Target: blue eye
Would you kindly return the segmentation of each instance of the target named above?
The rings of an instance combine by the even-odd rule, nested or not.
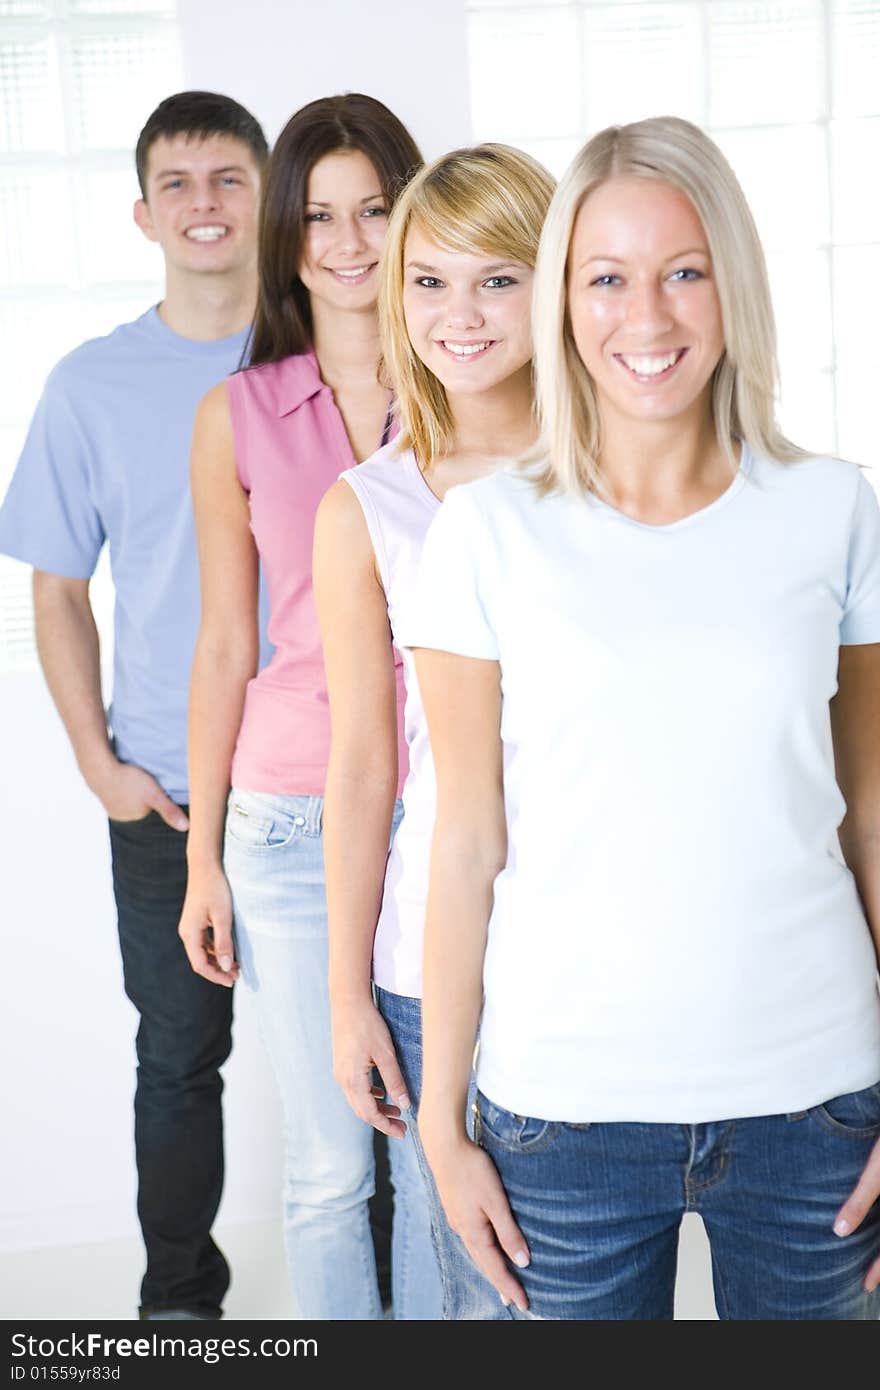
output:
[[[362,216],[369,218],[381,217],[386,215],[386,210],[384,206],[373,206],[363,210]]]
[[[591,287],[608,287],[621,283],[620,276],[609,273],[604,275],[600,275],[590,282]]]
[[[488,288],[504,288],[510,285],[514,285],[518,283],[513,277],[505,275],[491,276],[483,285]]]
[[[690,282],[704,278],[703,273],[691,267],[685,267],[673,272],[669,278],[680,283]]]
[[[443,282],[439,278],[431,276],[421,276],[414,283],[418,286],[430,289],[436,288],[442,286]]]

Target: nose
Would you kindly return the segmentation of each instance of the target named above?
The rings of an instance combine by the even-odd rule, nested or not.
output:
[[[482,326],[484,319],[482,312],[472,291],[464,287],[457,289],[453,287],[449,289],[446,306],[446,320],[449,328],[459,330],[466,330]]]
[[[339,225],[340,234],[339,247],[340,252],[347,254],[353,254],[363,251],[367,244],[365,236],[363,220],[355,214],[341,219]]]
[[[627,326],[644,341],[642,345],[649,346],[649,341],[659,337],[670,329],[674,322],[674,317],[664,296],[663,285],[653,277],[647,277],[635,281],[628,296],[627,305]]]
[[[220,202],[219,193],[212,180],[206,179],[193,182],[192,211],[200,213],[211,211],[217,208]]]

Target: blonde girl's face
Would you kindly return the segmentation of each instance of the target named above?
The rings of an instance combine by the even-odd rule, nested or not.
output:
[[[724,350],[722,315],[706,234],[691,201],[680,191],[655,179],[623,176],[611,178],[588,194],[576,216],[569,250],[567,299],[570,325],[576,348],[594,384],[603,416],[608,412],[628,421],[670,420],[710,409],[711,378]]]
[[[316,162],[309,174],[305,210],[306,228],[299,276],[312,297],[325,301],[334,308],[369,311],[375,308],[377,289],[377,267],[386,231],[388,210],[377,172],[368,157],[358,150],[329,153]]]
[[[523,369],[532,357],[530,310],[533,268],[480,250],[461,252],[440,245],[414,223],[407,233],[404,249],[404,281],[403,304],[406,326],[414,350],[426,367],[439,379],[449,395],[486,392]]]

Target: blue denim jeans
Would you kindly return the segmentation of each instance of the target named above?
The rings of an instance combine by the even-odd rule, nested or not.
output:
[[[232,991],[212,985],[192,971],[177,931],[187,887],[186,834],[169,827],[155,811],[136,821],[109,821],[113,882],[126,993],[139,1013],[136,1047],[138,1065],[134,1104],[138,1212],[148,1260],[141,1288],[141,1315],[219,1317],[229,1281],[228,1263],[210,1235],[222,1192],[224,1163],[220,1068],[231,1049]]]
[[[443,1320],[507,1320],[509,1316],[493,1286],[482,1276],[470,1259],[461,1240],[449,1227],[429,1165],[425,1156],[418,1130],[417,1115],[422,1083],[422,1055],[421,1001],[417,998],[398,995],[375,987],[376,1002],[388,1026],[406,1085],[412,1109],[404,1115],[408,1131],[405,1143],[412,1146],[427,1196],[433,1238],[443,1286]]]
[[[525,1287],[531,1305],[525,1315],[511,1308],[510,1317],[575,1320],[671,1320],[679,1226],[684,1211],[700,1212],[711,1246],[715,1299],[721,1320],[871,1320],[880,1317],[880,1289],[866,1294],[861,1282],[880,1250],[880,1202],[854,1234],[841,1239],[832,1233],[834,1217],[856,1181],[880,1135],[880,1081],[874,1087],[828,1101],[805,1112],[700,1124],[619,1123],[565,1124],[514,1115],[478,1092],[477,1139],[494,1161],[531,1252],[529,1268],[514,1271]]]
[[[255,993],[260,1027],[280,1092],[285,1128],[284,1233],[296,1317],[328,1320],[371,1320],[383,1317],[367,1206],[374,1187],[373,1129],[353,1113],[333,1077],[328,977],[328,942],[321,825],[323,804],[320,797],[270,795],[233,789],[229,797],[223,860],[233,897],[236,952],[245,985]],[[408,1147],[392,1141],[389,1152],[395,1197],[392,1237],[393,1317],[406,1320],[434,1320],[440,1316],[440,1288],[419,1172]]]

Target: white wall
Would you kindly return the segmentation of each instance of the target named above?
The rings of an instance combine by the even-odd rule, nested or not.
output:
[[[246,7],[237,0],[180,0],[185,72],[191,85],[230,93],[257,115],[272,141],[293,111],[315,98],[351,90],[362,91],[385,102],[408,125],[427,159],[471,140],[465,0],[385,0],[250,0]]]
[[[4,1115],[0,1191],[0,1250],[110,1238],[136,1232],[134,1171],[131,1151],[134,1012],[123,996],[110,882],[106,824],[98,804],[83,785],[40,676],[24,672],[4,676],[0,688],[0,868],[3,885],[3,944],[0,959],[0,1113]],[[442,7],[383,0],[367,8],[352,0],[324,0],[322,4],[181,0],[184,57],[187,85],[229,92],[254,110],[273,138],[294,108],[317,96],[355,88],[382,98],[408,123],[428,156],[469,139],[464,0],[444,0]],[[277,1106],[246,993],[238,990],[235,1049],[227,1070],[227,1180],[221,1219],[259,1219],[277,1211],[281,1144]]]
[[[111,888],[107,826],[100,805],[81,782],[62,727],[40,676],[25,672],[5,676],[2,683],[0,836],[3,882],[3,946],[0,961],[0,1055],[3,1059],[2,1096],[3,1130],[0,1193],[0,1250],[110,1239],[137,1233],[132,1136],[135,1012],[124,996]],[[277,1105],[258,1040],[249,998],[238,990],[234,1054],[226,1069],[228,1157],[222,1220],[269,1218],[279,1209],[280,1145]]]

